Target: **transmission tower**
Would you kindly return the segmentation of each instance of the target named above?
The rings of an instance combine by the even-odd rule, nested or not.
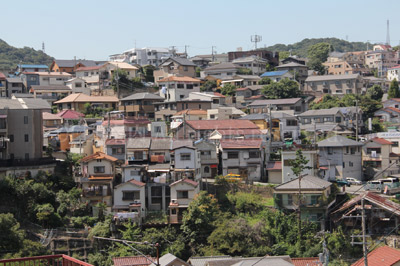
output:
[[[261,42],[262,41],[262,37],[263,36],[259,35],[255,34],[257,35],[252,35],[251,38],[251,42],[254,42],[255,44],[255,50],[257,50],[257,43]]]
[[[42,42],[42,52],[45,53],[45,44],[46,43]]]
[[[387,20],[387,32],[386,41],[386,45],[390,45],[390,40],[389,25],[389,20]]]

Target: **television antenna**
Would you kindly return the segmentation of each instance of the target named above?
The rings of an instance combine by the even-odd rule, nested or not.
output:
[[[256,35],[251,35],[251,42],[254,42],[255,44],[255,50],[257,50],[257,43],[261,42],[262,40],[262,36],[260,35],[254,34]]]

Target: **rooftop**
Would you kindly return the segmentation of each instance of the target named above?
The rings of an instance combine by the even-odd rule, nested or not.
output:
[[[184,178],[185,179],[181,179],[170,184],[170,186],[173,186],[179,183],[182,183],[183,182],[193,186],[196,187],[198,186],[198,182],[195,181],[190,179]]]
[[[199,120],[193,121],[195,120],[189,120],[185,122],[191,127],[196,130],[205,130],[226,129],[260,129],[254,123],[249,120],[240,119],[236,120]]]
[[[397,264],[400,260],[400,250],[396,249],[386,246],[381,246],[383,247],[379,247],[368,253],[367,258],[368,262],[368,266],[388,266],[397,265]],[[364,258],[359,259],[356,263],[352,264],[352,266],[364,266]]]
[[[301,185],[301,188],[305,190],[323,190],[331,186],[332,185],[331,183],[320,178],[314,176],[309,175],[302,177],[300,181]],[[295,179],[279,185],[275,187],[276,192],[277,191],[282,190],[291,190],[298,191],[299,187],[299,182],[298,178],[295,178]]]
[[[73,90],[69,87],[64,85],[32,85],[31,88],[31,92],[38,91],[71,91]]]
[[[360,77],[360,75],[358,74],[342,74],[340,75],[320,75],[310,76],[305,80],[306,82],[323,81],[337,80],[356,79]]]
[[[81,60],[79,59],[75,60],[71,60],[55,59],[54,62],[60,67],[73,67],[78,64],[80,63],[86,67],[92,66],[96,66],[97,65],[95,61],[91,60]]]
[[[220,142],[222,149],[260,149],[262,142],[262,140],[260,139],[221,139]]]
[[[363,146],[363,143],[352,140],[346,137],[344,137],[340,135],[336,135],[334,136],[318,142],[318,147],[338,147],[357,146]]]
[[[85,115],[79,112],[72,110],[71,110],[67,109],[69,110],[64,110],[56,114],[58,116],[64,119],[69,119],[76,120],[82,118],[80,117],[85,117]]]
[[[283,70],[279,71],[272,71],[263,73],[260,77],[272,77],[281,76],[289,72],[288,70]]]
[[[159,82],[157,83],[164,82],[193,82],[200,83],[200,81],[201,80],[190,77],[185,76],[181,77],[175,76],[171,76],[162,79],[156,82]]]
[[[102,152],[97,152],[89,156],[87,156],[81,159],[82,162],[90,162],[88,161],[103,159],[108,160],[114,162],[118,160],[117,158],[113,157]]]
[[[133,256],[129,257],[118,257],[112,258],[113,260],[114,266],[147,266],[151,264],[153,262],[151,261],[156,261],[156,258],[148,257],[149,259],[143,256]]]
[[[129,149],[149,149],[150,147],[151,142],[151,138],[145,137],[141,138],[128,138],[126,141],[126,148]]]
[[[122,99],[121,100],[121,101],[136,100],[164,100],[164,98],[160,96],[155,94],[149,93],[145,92],[147,93],[136,93],[126,97]]]
[[[171,57],[167,59],[160,65],[162,65],[168,61],[170,60],[174,61],[179,64],[183,66],[195,66],[197,65],[193,63],[193,62],[188,59],[179,57]]]
[[[214,70],[227,69],[239,69],[240,67],[232,63],[228,62],[224,63],[222,63],[211,66],[205,69],[204,71]]]
[[[16,99],[0,99],[0,109],[42,109],[40,110],[47,109],[51,110],[51,107],[47,101],[42,99],[30,98],[18,98]]]
[[[119,102],[118,98],[114,96],[91,96],[81,93],[77,93],[75,94],[71,94],[68,96],[58,101],[54,102],[54,104],[70,103],[77,102],[86,103],[95,102],[115,102],[115,103]]]
[[[311,116],[328,115],[334,115],[341,111],[335,108],[330,108],[332,109],[325,109],[309,110],[298,115],[301,116]]]
[[[303,99],[301,98],[288,98],[286,99],[273,99],[257,100],[248,105],[250,106],[248,107],[255,106],[261,106],[270,105],[274,105],[295,104]]]

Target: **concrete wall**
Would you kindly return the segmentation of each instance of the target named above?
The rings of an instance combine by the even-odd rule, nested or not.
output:
[[[88,162],[88,174],[96,176],[97,175],[109,175],[113,176],[114,174],[113,164],[110,161],[103,159],[99,162],[96,161],[98,160],[93,160]],[[105,169],[104,173],[95,173],[94,171],[94,167],[96,166],[104,166],[105,168]]]
[[[171,200],[176,199],[179,205],[189,205],[189,203],[193,200],[194,196],[198,193],[198,185],[196,188],[184,182],[180,182],[172,186],[171,187]],[[178,198],[178,191],[188,191],[188,198],[186,199],[182,198]]]
[[[129,207],[129,205],[133,203],[133,200],[123,200],[123,192],[126,191],[135,191],[140,192],[140,200],[141,206],[142,208],[146,208],[145,203],[145,186],[141,187],[135,185],[129,182],[126,182],[115,187],[114,190],[114,205],[120,206],[124,206]]]

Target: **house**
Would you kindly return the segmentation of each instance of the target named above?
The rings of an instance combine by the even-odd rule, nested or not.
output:
[[[300,180],[297,178],[279,185],[274,188],[274,196],[276,207],[281,210],[292,211],[296,211],[301,205],[301,219],[316,222],[320,222],[322,226],[329,217],[330,208],[336,200],[330,196],[332,191],[331,190],[332,183],[315,176],[309,175],[305,175]],[[301,189],[302,200],[300,205],[299,201],[299,189]]]
[[[103,65],[97,65],[95,66],[85,67],[81,67],[77,68],[75,72],[76,78],[78,78],[84,80],[85,82],[86,87],[91,91],[95,91],[100,89],[100,86],[104,86],[105,82],[103,82],[106,78],[110,78],[107,72],[101,74],[100,69]]]
[[[226,85],[226,84],[230,84],[238,87],[249,86],[253,86],[258,85],[258,84],[261,79],[259,76],[255,75],[245,75],[241,74],[239,75],[235,75],[229,78],[225,78],[222,82],[221,80],[221,85],[222,87]]]
[[[362,201],[364,201],[366,220],[366,233],[370,235],[385,235],[395,229],[396,229],[400,221],[400,205],[392,201],[388,198],[379,195],[373,192],[368,191],[360,194],[346,202],[338,209],[332,213],[332,220],[335,225],[341,224],[344,228],[357,229],[361,229],[361,225],[357,216],[361,215],[362,207]]]
[[[86,126],[75,125],[73,126],[66,126],[53,131],[51,131],[51,135],[55,135],[56,137],[57,147],[53,147],[57,150],[61,150],[60,151],[66,152],[71,150],[71,141],[76,138],[80,136],[84,133],[86,133]]]
[[[301,130],[313,132],[320,131],[324,132],[331,131],[338,125],[342,125],[345,126],[345,117],[339,109],[333,108],[330,109],[309,110],[298,115]]]
[[[242,120],[236,119],[238,120],[209,120],[187,121],[181,124],[174,129],[173,134],[175,138],[180,139],[192,139],[197,140],[201,138],[208,138],[211,133],[215,130],[220,129],[240,130],[241,129],[259,129],[255,124],[248,120]]]
[[[188,97],[191,92],[200,92],[200,80],[198,79],[186,76],[179,77],[177,76],[171,76],[157,81],[158,86],[159,84],[160,92],[160,96],[166,100],[164,101],[178,101]]]
[[[200,153],[201,175],[202,178],[214,178],[218,173],[218,166],[219,162],[217,154],[217,149],[216,144],[208,141],[202,140],[194,142],[194,145],[199,153]]]
[[[176,123],[182,122],[185,120],[207,120],[207,112],[206,110],[186,109],[187,110],[183,110],[176,113],[171,117],[173,122]]]
[[[191,140],[173,140],[171,148],[171,168],[174,171],[171,173],[171,177],[174,182],[180,179],[187,178],[194,180],[200,180],[201,178],[200,167],[201,169],[200,155],[196,148]]]
[[[48,112],[44,112],[42,113],[43,125],[44,129],[48,130],[53,129],[55,129],[62,126],[62,122],[63,118],[55,114],[52,114]]]
[[[75,77],[77,78],[68,79],[70,80],[65,81],[65,85],[71,89],[72,93],[83,93],[87,95],[91,95],[91,90],[87,85],[86,81],[84,79]]]
[[[260,77],[262,78],[267,77],[265,78],[270,78],[272,81],[277,82],[286,78],[290,80],[295,80],[295,75],[287,70],[280,70],[278,71],[271,71],[263,73]]]
[[[228,54],[224,53],[220,54],[214,53],[213,54],[197,55],[194,57],[198,57],[202,59],[208,60],[211,62],[209,63],[217,64],[229,62]]]
[[[372,71],[363,64],[358,63],[360,62],[356,62],[341,60],[339,61],[331,62],[327,62],[323,63],[327,70],[326,71],[328,75],[334,75],[353,74],[368,75],[372,72]]]
[[[306,79],[308,76],[308,67],[303,64],[293,62],[289,62],[291,63],[282,64],[276,67],[277,70],[280,71],[289,71],[290,73],[294,73],[294,76],[297,81],[303,86]]]
[[[102,65],[99,69],[100,75],[101,73],[100,78],[103,79],[110,81],[112,78],[113,74],[116,70],[120,70],[124,71],[127,75],[128,78],[132,79],[138,76],[138,74],[139,68],[133,65],[123,62],[114,62],[110,61],[112,62],[107,62]],[[85,76],[85,71],[84,74]]]
[[[240,107],[242,108],[245,107],[250,103],[257,99],[257,97],[262,97],[261,92],[262,89],[264,85],[250,85],[252,86],[247,86],[239,88],[236,89],[236,101],[237,103],[241,103],[244,104]]]
[[[125,162],[125,146],[126,142],[125,139],[120,139],[110,138],[112,139],[107,139],[105,142],[106,149],[106,154],[114,157],[121,161]]]
[[[93,154],[93,136],[92,134],[88,135],[85,133],[83,133],[69,141],[70,149],[68,150],[72,153],[79,154],[79,155],[88,156]]]
[[[289,182],[291,180],[298,178],[294,174],[291,168],[292,168],[291,162],[296,159],[296,151],[301,148],[303,156],[309,161],[306,165],[307,169],[304,169],[303,174],[307,175],[316,176],[318,172],[319,168],[318,163],[319,163],[318,158],[318,151],[316,145],[290,145],[292,146],[287,145],[282,147],[281,155],[282,169],[282,179],[281,183]]]
[[[17,66],[17,70],[15,70],[19,73],[26,72],[48,72],[49,67],[47,65],[37,64],[18,64]]]
[[[226,63],[222,63],[214,65],[208,67],[202,71],[200,73],[201,78],[206,78],[204,77],[210,76],[214,77],[218,79],[228,79],[235,75],[237,75],[240,68],[239,66],[230,62],[224,62]]]
[[[232,139],[261,139],[264,137],[262,131],[258,129],[217,129],[211,133],[209,139],[211,140]]]
[[[96,152],[95,154],[82,158],[80,162],[81,166],[82,175],[79,181],[81,187],[83,191],[83,197],[91,206],[95,206],[98,203],[105,203],[107,207],[107,211],[111,211],[113,205],[112,198],[112,193],[115,175],[116,173],[116,163],[118,159],[101,152]]]
[[[81,59],[73,60],[65,60],[55,59],[52,63],[50,67],[50,71],[53,72],[66,72],[72,74],[74,74],[76,70],[80,67],[90,67],[98,65],[95,61],[91,60],[79,60]]]
[[[246,115],[244,112],[234,107],[229,107],[221,106],[214,109],[208,109],[207,112],[207,120],[222,120],[237,119],[242,117]]]
[[[167,126],[165,121],[160,121],[156,122],[151,122],[151,136],[155,138],[163,138],[167,137],[168,133],[167,130]]]
[[[1,72],[0,73],[0,97],[7,97],[7,83],[6,79],[7,79],[5,75]]]
[[[12,94],[17,93],[25,93],[27,92],[24,85],[23,80],[22,81],[21,77],[16,77],[14,78],[6,78],[6,85],[7,97],[11,97]]]
[[[364,86],[363,81],[360,74],[344,74],[342,75],[330,75],[314,76],[310,76],[305,80],[305,84],[303,92],[308,95],[321,96],[326,94],[330,94],[339,96],[343,96],[345,94],[361,94],[361,90]]]
[[[387,72],[387,78],[389,81],[393,81],[395,78],[398,82],[400,79],[400,65],[397,65],[393,67],[388,69]]]
[[[58,106],[58,110],[64,110],[68,109],[80,112],[85,112],[85,104],[89,103],[92,108],[100,108],[107,109],[111,108],[112,110],[116,109],[119,101],[117,97],[113,96],[91,96],[82,93],[72,94],[53,103]]]
[[[268,61],[269,65],[273,66],[273,67],[278,65],[279,63],[279,53],[264,50],[258,49],[254,50],[244,51],[236,51],[228,52],[228,56],[229,62],[233,62],[236,59],[245,57],[254,56],[264,59]]]
[[[163,138],[152,138],[151,144],[150,147],[150,162],[155,164],[159,164],[168,163],[171,161],[170,151],[172,143],[172,139],[167,137]]]
[[[191,61],[185,58],[175,57],[170,57],[164,61],[159,65],[159,69],[154,71],[153,76],[154,74],[154,79],[156,84],[159,84],[159,81],[167,78],[173,76],[182,76],[194,78],[196,77],[196,65]]]
[[[142,119],[132,118],[128,118],[123,120],[123,122],[125,130],[125,138],[132,138],[149,137],[151,136],[151,132],[149,131],[151,122],[147,119],[143,118]]]
[[[63,119],[63,122],[71,122],[68,124],[70,124],[74,123],[69,121],[77,120],[81,120],[85,115],[79,112],[72,110],[66,109],[68,110],[65,110],[61,111],[56,114],[57,116]]]
[[[225,96],[219,93],[215,92],[190,92],[187,98],[183,99],[183,101],[188,100],[198,100],[211,101],[211,108],[216,108],[220,106],[225,104]]]
[[[282,182],[282,162],[280,161],[269,161],[267,164],[266,168],[267,172],[267,181],[268,183],[277,184],[281,184]]]
[[[129,212],[134,214],[129,217],[133,217],[133,221],[140,224],[146,216],[145,191],[146,184],[134,179],[128,181],[120,184],[114,187],[113,192],[113,198],[114,204],[112,208],[113,212]]]
[[[266,67],[268,64],[268,60],[267,60],[256,55],[251,55],[253,56],[242,57],[232,60],[232,63],[237,65],[242,68],[245,68],[251,70],[252,74],[257,75],[259,75],[265,72]]]
[[[145,47],[143,48],[133,48],[126,51],[120,54],[110,55],[110,61],[125,62],[130,64],[144,66],[149,65],[157,67],[164,61],[169,58],[174,56],[175,51],[169,48],[155,47]]]
[[[400,109],[399,109],[392,107],[387,107],[379,110],[374,113],[374,117],[378,117],[381,122],[398,123],[400,123]]]
[[[150,257],[146,257],[141,255],[139,256],[119,257],[115,257],[111,258],[113,259],[114,266],[149,266],[152,262],[157,260],[157,258]]]
[[[363,144],[345,137],[337,135],[317,142],[319,149],[319,161],[320,169],[324,169],[324,179],[330,181],[338,178],[343,179],[350,177],[354,178],[358,180],[363,180],[362,153],[362,148]]]
[[[159,258],[159,266],[188,266],[190,265],[186,262],[178,258],[172,254],[170,253],[168,253]],[[151,266],[157,266],[154,262]]]
[[[398,65],[398,61],[399,57],[397,52],[392,50],[382,50],[378,49],[371,51],[367,51],[365,55],[365,64],[368,68],[373,69],[377,69],[378,71],[378,77],[385,77],[387,74],[388,69],[392,68]]]
[[[209,59],[196,56],[188,59],[193,62],[196,66],[202,68],[200,69],[204,69],[208,67],[210,62],[212,61]]]
[[[384,108],[391,107],[396,109],[400,109],[400,98],[392,98],[390,99],[389,99],[383,102],[383,106]]]
[[[380,177],[384,177],[390,174],[396,174],[399,170],[397,164],[399,161],[399,155],[392,152],[392,147],[393,143],[385,139],[376,137],[366,142],[362,148],[363,166],[367,168],[372,168],[375,172],[371,175],[379,175]]]
[[[72,93],[72,91],[70,87],[63,85],[49,85],[51,86],[43,85],[32,85],[29,91],[29,92],[33,94],[35,98],[40,98],[45,100],[49,102],[51,105],[56,101],[60,99],[64,98]]]
[[[199,183],[193,180],[186,178],[184,178],[170,184],[171,192],[171,201],[169,205],[169,224],[177,224],[182,223],[183,214],[189,206],[190,202],[194,199],[195,195],[199,192]]]
[[[219,149],[222,156],[221,164],[222,172],[224,176],[231,173],[240,175],[240,178],[246,181],[258,181],[263,180],[265,176],[264,171],[264,153],[265,153],[262,140],[260,139],[221,139],[220,142]]]
[[[128,164],[147,164],[149,161],[149,153],[151,141],[151,138],[147,137],[141,137],[137,138],[130,138],[126,139],[126,159],[128,162]]]
[[[244,116],[238,119],[244,120],[248,120],[255,124],[260,130],[265,130],[269,128],[268,122],[269,120],[269,114],[265,113],[253,113]]]
[[[146,117],[151,119],[155,119],[155,112],[154,103],[163,101],[165,99],[157,95],[149,93],[135,93],[120,100],[119,111],[123,112],[125,116],[136,117]]]
[[[299,114],[306,111],[308,109],[308,105],[304,99],[300,98],[290,98],[288,99],[272,99],[260,100],[256,100],[248,105],[251,114],[256,113],[267,113],[271,110],[281,111],[290,110],[294,110],[294,114]]]
[[[303,65],[306,65],[307,59],[303,58],[300,58],[296,56],[290,56],[286,58],[282,60],[281,59],[281,64],[295,63]]]
[[[367,257],[368,263],[369,266],[399,266],[400,264],[400,250],[386,246],[381,246],[368,253]],[[351,265],[354,266],[361,266],[365,265],[363,257],[356,262]]]

